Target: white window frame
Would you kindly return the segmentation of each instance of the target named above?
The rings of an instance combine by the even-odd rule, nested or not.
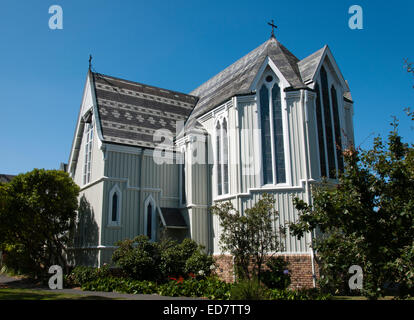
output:
[[[92,120],[91,121],[91,122],[85,124],[85,129],[84,134],[86,138],[84,151],[85,153],[84,158],[83,179],[83,185],[89,184],[91,180],[92,166],[92,150],[93,146],[94,130],[94,124]]]
[[[272,171],[272,179],[273,183],[264,184],[263,152],[262,147],[262,135],[259,133],[259,143],[258,145],[260,153],[260,185],[263,187],[285,187],[290,185],[290,170],[289,163],[290,156],[288,142],[289,137],[287,127],[286,101],[283,89],[286,84],[284,79],[279,76],[279,72],[275,71],[273,66],[269,63],[270,70],[263,71],[261,75],[260,79],[257,83],[256,92],[256,96],[258,116],[257,126],[261,133],[261,115],[260,94],[260,90],[264,84],[268,88],[269,110],[269,116],[271,136]],[[277,179],[276,174],[276,156],[274,130],[273,107],[272,91],[275,84],[279,86],[282,112],[283,140],[284,157],[285,167],[285,182],[281,183],[276,183]],[[265,81],[267,76],[272,76],[273,80],[270,82]]]
[[[112,188],[109,193],[109,197],[108,218],[108,227],[120,227],[121,225],[121,219],[122,199],[122,194],[121,190],[118,185],[119,184],[115,184]],[[116,221],[112,221],[112,214],[113,200],[113,196],[116,192],[118,200],[117,207],[117,217]]]
[[[186,183],[187,177],[187,170],[186,159],[187,155],[186,148],[187,147],[183,146],[180,151],[181,161],[182,163],[179,164],[179,191],[180,207],[185,207],[186,204],[188,200],[186,194],[183,194],[183,189],[184,187],[184,192],[187,193]],[[182,174],[184,169],[184,177],[185,179],[183,180]]]
[[[215,192],[216,198],[225,197],[230,194],[230,160],[229,143],[230,139],[229,134],[229,123],[227,114],[222,114],[217,117],[214,123],[214,149],[215,157],[214,155],[215,163],[215,177],[216,183]],[[224,144],[224,140],[223,125],[224,119],[226,122],[226,127],[227,133],[226,131],[227,141],[227,163],[228,167],[227,174],[227,179],[228,185],[226,194],[224,191]],[[222,192],[220,195],[218,192],[218,168],[220,164],[221,170],[221,180]],[[220,144],[220,159],[218,159],[217,150],[217,135],[219,136]],[[217,132],[217,124],[220,124],[220,132]]]

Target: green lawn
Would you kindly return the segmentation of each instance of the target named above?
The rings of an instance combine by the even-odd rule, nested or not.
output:
[[[22,289],[13,289],[8,288],[4,289],[0,289],[0,300],[113,300],[110,298],[103,297],[91,295],[83,295],[66,293],[62,293],[56,292],[49,290],[44,290]]]

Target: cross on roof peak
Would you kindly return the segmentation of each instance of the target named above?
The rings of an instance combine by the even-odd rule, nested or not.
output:
[[[275,38],[274,32],[274,28],[278,28],[277,27],[274,23],[274,20],[272,18],[271,22],[268,22],[268,26],[269,24],[272,28],[271,35],[271,37]]]

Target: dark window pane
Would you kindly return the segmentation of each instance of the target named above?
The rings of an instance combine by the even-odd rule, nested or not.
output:
[[[186,158],[185,157],[185,153],[183,153],[183,162],[181,166],[181,184],[182,202],[183,204],[186,203],[186,197],[185,180],[185,162]]]
[[[273,118],[275,146],[276,166],[276,183],[286,183],[285,164],[283,134],[282,108],[281,105],[280,90],[279,85],[275,84],[272,90],[273,112]]]
[[[328,164],[329,170],[328,174],[330,178],[336,178],[336,173],[335,156],[334,152],[336,151],[334,146],[333,139],[332,117],[331,116],[330,102],[328,85],[327,74],[323,66],[321,69],[321,76],[322,94],[324,110],[325,126],[327,148]]]
[[[216,149],[217,157],[216,161],[217,165],[217,177],[218,191],[218,195],[221,195],[222,193],[222,181],[221,162],[222,164],[221,157],[221,142],[220,144],[221,136],[221,128],[220,123],[217,123],[216,130]]]
[[[223,137],[223,187],[223,193],[226,194],[229,192],[228,179],[228,144],[227,127],[227,123],[225,118],[223,121],[222,127]]]
[[[118,197],[117,193],[115,193],[113,194],[112,203],[112,222],[116,222],[118,219],[117,220],[118,212]]]
[[[319,152],[320,163],[321,175],[323,177],[327,177],[326,170],[325,145],[325,142],[323,129],[322,108],[320,96],[320,89],[318,83],[317,83],[315,87],[316,93],[317,94],[316,99],[316,117],[318,134]]]
[[[261,123],[261,128],[262,148],[263,176],[264,184],[269,184],[273,183],[272,161],[271,140],[270,122],[269,101],[268,89],[264,84],[260,91],[260,101]]]
[[[150,204],[148,204],[147,211],[147,235],[151,240],[152,236],[152,205]]]
[[[337,156],[338,168],[339,172],[343,173],[344,165],[342,151],[342,147],[341,132],[339,115],[338,104],[336,89],[335,89],[333,85],[331,89],[331,94],[333,110],[334,123],[335,129],[336,151]]]

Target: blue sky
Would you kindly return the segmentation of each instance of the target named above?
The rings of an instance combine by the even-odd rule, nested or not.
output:
[[[414,132],[403,111],[403,107],[414,106],[414,77],[403,69],[404,57],[414,62],[414,51],[412,14],[414,7],[414,1],[381,1],[367,0],[345,1],[223,1],[114,1],[101,0],[75,1],[52,0],[22,1],[1,0],[0,8],[0,173],[15,174],[38,168],[57,169],[60,163],[68,160],[88,66],[89,53],[93,55],[93,65],[98,72],[169,89],[187,93],[268,39],[271,31],[266,22],[273,19],[278,26],[276,34],[277,39],[301,60],[328,43],[339,66],[349,83],[355,104],[354,120],[356,144],[366,148],[370,147],[374,135],[387,135],[392,114],[401,119],[401,133],[406,140],[413,142]],[[348,26],[348,8],[356,3],[363,8],[364,30],[351,30]],[[60,5],[63,10],[63,30],[51,30],[48,26],[50,5]]]

